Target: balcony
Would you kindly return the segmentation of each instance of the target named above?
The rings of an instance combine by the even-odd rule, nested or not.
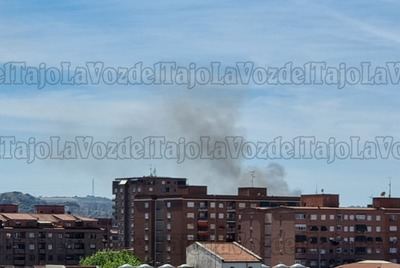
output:
[[[209,232],[207,231],[198,231],[197,236],[197,240],[200,241],[208,241],[209,239]]]
[[[198,220],[197,224],[199,228],[208,228],[209,226],[209,224],[207,220]]]

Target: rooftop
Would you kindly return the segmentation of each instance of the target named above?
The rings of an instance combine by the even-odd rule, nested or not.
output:
[[[199,246],[205,249],[220,258],[224,262],[261,262],[261,257],[252,252],[239,244],[235,242],[231,243],[225,242],[216,243],[214,242],[196,242]]]

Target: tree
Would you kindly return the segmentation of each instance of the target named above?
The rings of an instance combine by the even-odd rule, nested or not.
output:
[[[141,263],[139,259],[130,252],[126,250],[116,251],[106,250],[96,252],[94,255],[85,258],[79,263],[82,265],[93,265],[98,266],[102,268],[116,268],[125,264],[129,264],[133,266],[139,266]]]

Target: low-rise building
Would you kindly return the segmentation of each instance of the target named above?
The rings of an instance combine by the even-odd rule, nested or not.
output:
[[[37,207],[37,213],[18,213],[14,206],[0,205],[0,211],[5,210],[9,212],[0,213],[0,266],[29,266],[51,264],[74,265],[78,264],[81,259],[94,253],[99,250],[104,248],[104,229],[99,226],[98,220],[90,218],[62,213],[63,209],[58,206],[52,208],[48,206],[44,207],[43,206]],[[15,210],[10,210],[13,206]],[[55,212],[50,214],[46,212]]]
[[[195,268],[211,268],[209,267],[218,268],[261,268],[262,264],[261,257],[235,242],[231,243],[196,242],[186,248],[186,264]]]

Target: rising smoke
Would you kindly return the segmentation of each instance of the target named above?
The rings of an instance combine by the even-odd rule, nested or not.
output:
[[[170,127],[175,130],[174,135],[197,141],[203,136],[209,137],[211,144],[215,142],[224,142],[226,137],[231,136],[245,136],[245,132],[238,124],[240,116],[240,103],[233,101],[220,102],[212,101],[195,101],[186,99],[181,101],[175,101],[166,105],[166,115],[168,119]],[[216,192],[233,193],[237,192],[237,186],[249,186],[268,187],[268,193],[273,195],[298,194],[298,191],[291,191],[285,179],[286,173],[284,167],[276,163],[267,163],[263,166],[247,166],[243,158],[234,159],[230,158],[225,159],[211,160],[198,159],[185,164],[184,168],[190,175],[196,177],[206,184],[211,186],[211,190]],[[250,173],[254,173],[252,177]]]

